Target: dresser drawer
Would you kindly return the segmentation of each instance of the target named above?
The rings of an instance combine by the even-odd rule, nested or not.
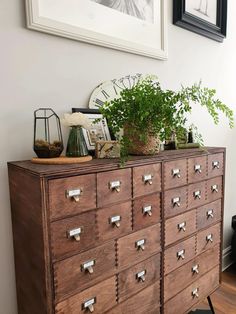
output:
[[[211,225],[220,220],[221,220],[222,212],[222,206],[220,198],[219,200],[212,202],[197,209],[197,229],[199,230],[206,227]]]
[[[126,299],[135,294],[144,288],[157,281],[160,277],[160,254],[156,255],[122,272],[118,276],[119,298],[119,302],[123,302]]]
[[[164,305],[164,313],[169,314],[184,313],[192,308],[194,304],[195,304],[202,300],[206,297],[215,289],[219,286],[219,267],[217,266],[205,275],[195,282],[186,288],[175,297],[173,298]]]
[[[159,162],[158,164],[136,167],[133,168],[133,196],[135,197],[144,195],[156,192],[161,190],[161,165]]]
[[[218,177],[211,179],[207,181],[207,200],[209,201],[213,201],[222,197],[222,177]]]
[[[202,157],[189,158],[188,161],[188,183],[192,183],[200,181],[205,180],[207,176],[207,158],[206,156],[202,156]]]
[[[131,198],[131,168],[118,170],[99,173],[97,175],[97,199],[98,207],[104,207],[102,206],[122,201],[127,200]]]
[[[96,178],[94,174],[84,175],[66,178],[50,180],[48,181],[49,197],[50,220],[81,213],[88,210],[96,208]]]
[[[206,203],[206,181],[202,181],[204,182],[201,182],[189,185],[188,190],[188,208],[196,208]]]
[[[90,286],[94,284],[96,280],[101,280],[108,277],[114,273],[116,269],[115,250],[115,243],[116,242],[112,241],[96,248],[74,256],[61,261],[54,264],[54,280],[56,300],[60,300],[64,298],[72,293],[79,292]]]
[[[223,175],[224,171],[224,158],[223,153],[220,153],[216,154],[208,155],[208,175],[209,179],[211,177],[219,176]]]
[[[127,236],[121,238],[117,240],[118,260],[118,266],[122,268],[122,267],[129,266],[135,263],[137,263],[145,259],[153,254],[160,252],[160,224],[157,224],[142,230],[138,231]]]
[[[208,249],[212,247],[221,241],[221,224],[219,223],[207,229],[202,231],[197,234],[197,254],[201,253],[203,251]]]
[[[159,314],[160,312],[160,283],[159,281],[154,284],[146,288],[124,302],[123,302],[113,309],[107,312],[106,314]],[[103,313],[98,313],[101,314]]]
[[[73,217],[61,220],[51,223],[51,243],[52,253],[53,259],[56,259],[67,256],[69,254],[79,252],[87,249],[97,244],[97,234],[95,220],[95,211],[91,211]]]
[[[186,159],[182,159],[180,160],[170,161],[164,163],[164,189],[168,189],[181,186],[187,184],[187,161]]]
[[[103,313],[111,308],[116,305],[116,277],[111,278],[106,280],[96,285],[57,304],[55,312],[57,314],[67,313],[65,314],[81,314],[93,312],[99,314]]]
[[[97,211],[97,219],[98,233],[99,241],[103,241],[124,235],[131,231],[132,231],[132,213],[131,202],[126,202],[119,204],[115,205],[104,208]]]
[[[174,296],[186,287],[198,279],[207,272],[215,266],[219,265],[220,259],[220,248],[218,244],[216,246],[206,251],[195,258],[186,264],[165,276],[164,281],[164,302],[168,301],[168,300]]]
[[[178,188],[170,190],[164,192],[164,214],[165,218],[179,214],[187,210],[187,204],[188,192],[187,187],[180,187],[182,188]]]
[[[191,210],[191,211],[166,220],[165,223],[165,245],[167,246],[190,235],[196,231],[196,210]]]
[[[173,246],[165,250],[164,255],[164,273],[167,274],[177,268],[181,266],[191,260],[195,255],[195,248],[196,240],[194,235],[193,237],[192,237]]]
[[[134,200],[133,207],[133,229],[136,230],[141,229],[150,225],[158,223],[160,221],[161,213],[161,204],[160,193],[145,196]]]

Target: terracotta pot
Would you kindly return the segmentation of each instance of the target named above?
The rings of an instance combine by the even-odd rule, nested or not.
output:
[[[147,139],[145,142],[141,140],[139,136],[141,132],[134,127],[130,126],[125,126],[124,129],[124,136],[130,140],[130,144],[129,146],[128,153],[132,155],[153,155],[159,153],[160,149],[160,141],[159,137],[158,137],[151,132],[148,133]]]

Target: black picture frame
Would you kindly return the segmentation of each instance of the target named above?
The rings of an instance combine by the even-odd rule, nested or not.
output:
[[[206,37],[219,42],[223,42],[224,38],[226,37],[227,23],[227,0],[216,0],[217,4],[216,20],[216,24],[211,23],[190,13],[185,10],[187,0],[173,0],[173,24]]]
[[[98,139],[107,140],[113,140],[114,138],[111,131],[110,130],[107,123],[106,118],[102,117],[102,115],[98,109],[78,108],[72,108],[72,113],[79,112],[80,112],[88,116],[91,120],[93,119],[97,119],[97,118],[101,119],[100,124],[101,122],[101,129],[104,133],[103,132],[104,137]],[[88,149],[88,150],[91,155],[95,155],[95,144],[92,138],[89,134],[90,131],[88,130],[83,129],[83,132],[84,136]]]

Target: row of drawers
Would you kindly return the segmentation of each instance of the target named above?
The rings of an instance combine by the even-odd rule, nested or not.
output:
[[[53,220],[66,216],[72,215],[95,208],[99,208],[110,204],[126,200],[161,191],[162,187],[161,163],[143,166],[104,172],[96,174],[83,175],[67,178],[49,180],[48,187],[49,199],[50,219]],[[223,174],[223,154],[216,154],[212,155],[186,159],[181,159],[164,163],[163,181],[165,190],[200,181]]]

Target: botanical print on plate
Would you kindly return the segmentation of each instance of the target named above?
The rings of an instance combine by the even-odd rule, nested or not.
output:
[[[95,2],[106,6],[112,9],[113,9],[117,10],[121,12],[143,20],[147,22],[152,23],[154,22],[154,14],[153,9],[154,11],[153,0],[105,0],[90,0]]]
[[[186,0],[185,5],[185,11],[206,21],[216,25],[217,21],[217,0]]]

